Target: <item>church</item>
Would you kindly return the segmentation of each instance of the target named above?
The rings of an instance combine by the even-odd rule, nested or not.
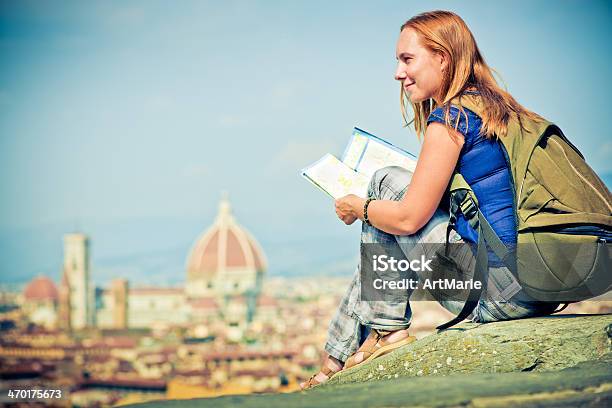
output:
[[[47,327],[56,327],[66,330],[76,330],[92,327],[104,329],[151,328],[158,326],[190,326],[200,323],[210,326],[221,324],[235,329],[237,337],[255,317],[270,315],[266,308],[275,307],[274,301],[261,296],[262,281],[267,268],[267,262],[264,252],[255,238],[237,222],[231,211],[229,200],[224,196],[220,202],[217,216],[212,225],[196,239],[187,257],[186,266],[186,279],[184,287],[131,287],[126,279],[119,278],[112,281],[108,288],[94,288],[90,274],[89,238],[83,234],[73,233],[64,235],[64,261],[61,283],[58,289],[47,277],[39,277],[30,282],[24,290],[24,303],[32,320]]]

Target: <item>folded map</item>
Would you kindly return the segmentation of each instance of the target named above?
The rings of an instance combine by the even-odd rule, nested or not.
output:
[[[369,181],[376,170],[389,166],[399,166],[413,172],[416,166],[416,156],[376,136],[358,128],[354,128],[352,136],[340,160],[329,153],[314,163],[301,170],[302,176],[329,195],[335,199],[351,194],[355,194],[361,197],[366,197]]]

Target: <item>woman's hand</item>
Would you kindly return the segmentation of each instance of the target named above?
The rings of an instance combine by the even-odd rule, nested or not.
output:
[[[338,216],[346,225],[350,225],[362,216],[363,206],[366,200],[353,194],[348,195],[340,198],[335,201],[335,211]]]

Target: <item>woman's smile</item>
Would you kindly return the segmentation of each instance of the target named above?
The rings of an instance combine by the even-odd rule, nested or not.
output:
[[[413,81],[411,82],[405,82],[404,84],[404,88],[407,90],[409,90],[410,86],[416,85],[414,84],[417,83]]]

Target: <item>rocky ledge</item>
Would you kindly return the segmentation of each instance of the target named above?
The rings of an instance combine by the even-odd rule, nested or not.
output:
[[[152,402],[143,405],[150,407],[188,407],[192,406],[233,407],[312,407],[316,406],[387,407],[419,406],[426,407],[458,406],[477,407],[545,407],[612,406],[612,314],[602,315],[568,315],[483,324],[464,324],[441,333],[432,335],[397,350],[385,356],[338,374],[325,384],[309,391],[284,394],[229,396],[219,398]]]
[[[328,385],[342,383],[359,382],[403,376],[413,377],[420,376],[442,376],[454,374],[524,372],[528,371],[554,371],[574,366],[580,362],[597,360],[611,351],[612,323],[612,314],[606,315],[567,315],[480,324],[466,323],[438,334],[431,335],[378,359],[338,374],[329,381]]]

